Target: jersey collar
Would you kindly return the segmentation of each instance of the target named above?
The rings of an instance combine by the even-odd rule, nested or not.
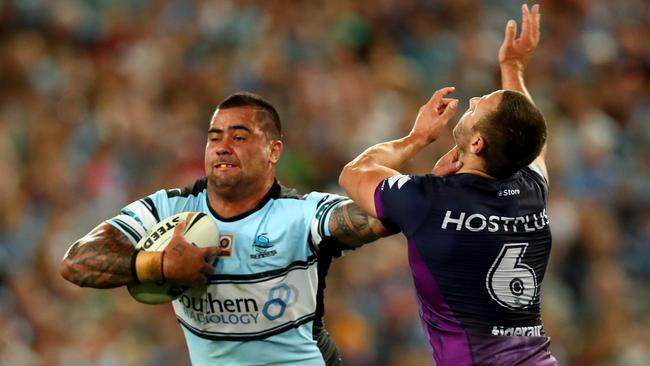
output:
[[[276,179],[272,186],[267,193],[254,208],[241,214],[229,218],[225,218],[219,215],[211,206],[207,195],[206,193],[206,197],[207,205],[212,215],[219,220],[223,222],[232,222],[240,220],[246,217],[259,210],[266,205],[266,203],[272,199],[279,198],[282,190],[281,186]]]

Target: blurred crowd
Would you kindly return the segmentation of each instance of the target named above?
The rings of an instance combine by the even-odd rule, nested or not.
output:
[[[306,192],[313,190],[341,192],[336,180],[342,166],[369,145],[407,134],[420,105],[439,87],[453,84],[462,103],[499,87],[497,53],[507,19],[520,19],[519,3],[507,0],[385,0],[369,1],[329,0],[214,0],[1,0],[0,5],[0,365],[188,365],[186,346],[169,305],[149,306],[134,302],[124,289],[104,290],[80,289],[59,278],[58,265],[69,244],[131,201],[160,189],[187,185],[203,174],[203,147],[210,118],[216,103],[234,91],[249,90],[267,97],[278,109],[283,121],[285,149],[277,172],[282,183]],[[549,124],[550,217],[555,241],[542,295],[544,327],[552,339],[552,350],[562,365],[649,365],[650,359],[650,4],[645,0],[542,0],[542,41],[526,72],[527,85]],[[406,242],[400,234],[350,253],[333,263],[326,292],[326,322],[348,365],[411,366],[432,364],[418,318],[406,257]],[[423,175],[454,144],[449,133],[409,163],[404,172]]]

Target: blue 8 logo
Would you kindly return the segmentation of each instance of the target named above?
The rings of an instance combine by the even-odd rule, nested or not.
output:
[[[288,304],[291,297],[291,289],[288,285],[284,284],[279,284],[270,289],[268,299],[263,308],[262,312],[265,317],[270,320],[275,320],[283,316],[286,310]]]

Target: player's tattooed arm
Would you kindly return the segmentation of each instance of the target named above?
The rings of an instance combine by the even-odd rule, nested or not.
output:
[[[329,224],[329,228],[331,235],[340,241],[353,248],[356,248],[385,236],[389,236],[396,233],[389,230],[376,218],[367,213],[352,201],[348,201],[341,204],[334,208],[330,216]]]
[[[131,267],[131,260],[135,249],[126,236],[114,227],[105,223],[98,226],[71,246],[64,258],[60,268],[60,273],[65,279],[82,287],[111,288],[129,284],[135,281]]]

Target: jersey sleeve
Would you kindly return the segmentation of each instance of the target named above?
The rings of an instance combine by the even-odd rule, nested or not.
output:
[[[307,195],[307,200],[314,201],[317,203],[309,215],[310,235],[311,242],[317,249],[324,240],[331,237],[331,234],[329,230],[329,221],[333,210],[337,207],[350,199],[346,197],[333,194],[321,193],[317,192],[313,192]]]
[[[378,218],[383,222],[386,227],[397,227],[406,234],[415,230],[420,224],[425,216],[421,214],[426,212],[430,209],[433,199],[431,190],[427,188],[427,176],[419,176],[397,175],[385,179],[379,183],[375,190],[374,200],[375,202],[375,208]]]
[[[168,196],[166,190],[161,190],[148,196],[133,202],[121,209],[119,214],[112,218],[105,221],[108,224],[114,227],[123,233],[132,243],[135,246],[146,233],[154,226],[167,216],[166,211]]]
[[[527,168],[530,170],[534,172],[540,177],[541,177],[545,185],[548,185],[548,183],[547,179],[539,165],[534,162],[527,166]]]
[[[522,174],[528,179],[533,181],[539,188],[542,193],[545,202],[547,202],[548,194],[548,182],[546,178],[537,164],[533,163],[526,167],[521,170]]]

